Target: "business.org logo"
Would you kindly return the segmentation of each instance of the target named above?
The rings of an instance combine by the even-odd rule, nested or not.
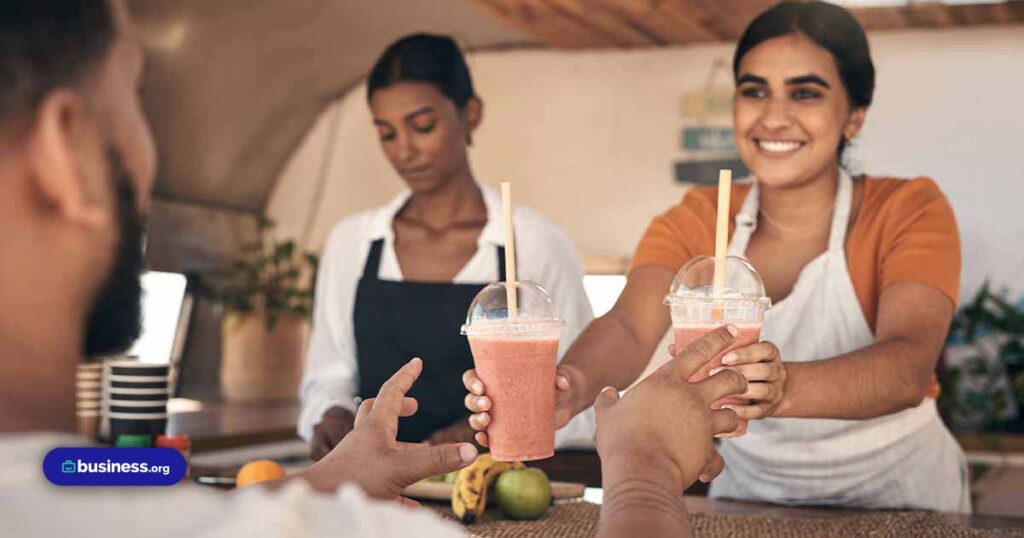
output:
[[[179,451],[169,448],[133,448],[65,447],[51,450],[43,460],[43,470],[48,480],[57,485],[66,486],[91,486],[114,485],[151,486],[172,485],[181,481],[185,474],[186,462]]]

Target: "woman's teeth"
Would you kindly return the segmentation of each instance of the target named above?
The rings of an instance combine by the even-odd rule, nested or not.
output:
[[[781,153],[790,152],[800,148],[803,144],[802,142],[794,141],[770,141],[758,140],[757,143],[760,148],[765,151],[775,153]]]

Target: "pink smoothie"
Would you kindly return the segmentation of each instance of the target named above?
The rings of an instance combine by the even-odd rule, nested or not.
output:
[[[559,339],[504,338],[492,336],[470,336],[469,340],[477,373],[484,384],[492,405],[489,412],[491,420],[487,430],[492,457],[498,461],[523,461],[543,459],[554,455],[555,380]]]
[[[707,362],[690,378],[690,382],[696,382],[707,378],[710,370],[722,366],[721,360],[724,355],[733,350],[758,342],[761,329],[760,325],[738,325],[739,333],[734,343],[721,353],[715,356]],[[684,326],[673,326],[675,346],[678,352],[716,327]],[[723,404],[745,404],[745,401],[734,398],[726,398],[713,403],[712,408],[717,410]],[[747,420],[741,420],[737,430],[725,436],[730,437],[735,437],[745,434],[747,429]]]

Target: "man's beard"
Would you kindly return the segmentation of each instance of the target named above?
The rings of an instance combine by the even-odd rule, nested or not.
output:
[[[111,153],[109,159],[116,198],[116,206],[119,235],[115,262],[93,305],[85,329],[85,342],[84,353],[86,357],[104,356],[123,352],[129,348],[140,335],[142,318],[141,305],[142,296],[141,277],[144,262],[142,244],[144,224],[136,203],[137,192],[117,153]]]

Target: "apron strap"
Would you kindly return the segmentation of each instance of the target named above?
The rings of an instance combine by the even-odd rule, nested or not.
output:
[[[852,180],[844,170],[840,169],[838,181],[838,186],[829,239],[829,250],[844,250],[846,236],[852,204]]]
[[[739,211],[736,215],[734,219],[735,226],[732,238],[728,246],[728,254],[735,256],[746,257],[746,250],[750,238],[757,227],[757,220],[759,208],[759,189],[758,182],[754,180]]]
[[[498,282],[502,282],[506,281],[505,256],[505,246],[497,246],[498,276]]]
[[[379,268],[384,242],[383,238],[372,241],[364,268],[362,278],[372,280],[378,280]]]

